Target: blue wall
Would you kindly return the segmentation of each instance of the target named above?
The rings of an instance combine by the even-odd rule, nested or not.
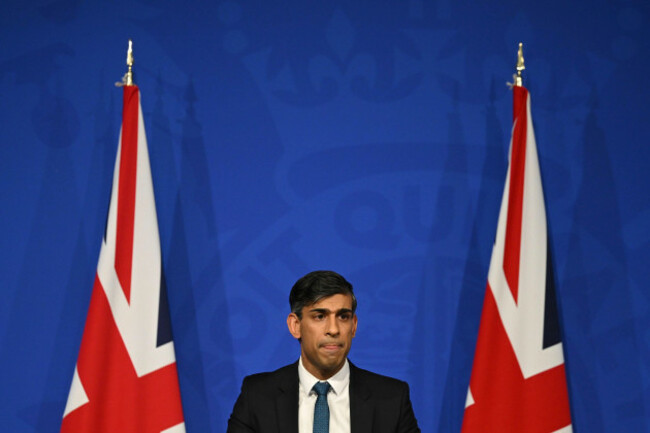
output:
[[[650,8],[642,1],[588,1],[506,2],[314,0],[181,2],[144,0],[121,1],[28,0],[0,5],[0,422],[3,432],[57,432],[75,364],[99,251],[120,124],[121,92],[112,85],[123,75],[127,38],[134,39],[136,81],[142,92],[183,399],[188,432],[222,432],[244,375],[294,362],[300,350],[285,328],[288,292],[295,279],[312,269],[332,268],[354,283],[359,301],[359,329],[350,357],[360,366],[410,381],[416,413],[424,432],[457,432],[460,426],[504,178],[511,121],[511,94],[505,85],[514,70],[517,43],[523,40],[553,249],[575,432],[648,432],[650,409],[650,146],[649,142]]]

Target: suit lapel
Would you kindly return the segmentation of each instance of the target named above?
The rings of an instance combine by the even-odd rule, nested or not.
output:
[[[364,374],[350,362],[350,386],[349,390],[350,398],[350,413],[351,433],[370,433],[373,429],[373,407],[370,400],[371,392],[365,385],[364,381],[359,376]]]
[[[278,376],[277,389],[277,395],[275,403],[276,407],[276,412],[278,423],[278,431],[281,433],[298,433],[298,373],[297,368],[298,364],[294,363],[281,371]]]

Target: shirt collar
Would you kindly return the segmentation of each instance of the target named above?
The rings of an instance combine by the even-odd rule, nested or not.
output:
[[[346,359],[343,366],[334,376],[330,377],[327,381],[336,395],[340,395],[346,388],[349,384],[350,376],[350,369],[348,360]],[[303,365],[302,357],[300,357],[298,371],[301,390],[308,396],[312,391],[313,386],[320,380],[312,375]]]

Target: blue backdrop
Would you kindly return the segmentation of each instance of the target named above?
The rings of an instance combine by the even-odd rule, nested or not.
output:
[[[132,37],[149,143],[187,432],[223,432],[243,375],[275,368],[298,359],[298,345],[285,329],[289,288],[298,277],[312,269],[335,269],[354,283],[359,301],[359,328],[350,357],[357,365],[409,381],[416,413],[424,432],[457,432],[460,427],[506,167],[512,111],[511,93],[505,85],[514,71],[517,43],[523,41],[550,228],[575,432],[649,432],[650,398],[650,148],[649,141],[650,9],[647,2],[618,0],[524,2],[311,0],[179,2],[169,0],[93,1],[67,0],[3,1],[0,13],[0,426],[7,432],[57,432],[73,374],[99,253],[120,124],[121,92],[112,85],[123,75],[127,39]]]

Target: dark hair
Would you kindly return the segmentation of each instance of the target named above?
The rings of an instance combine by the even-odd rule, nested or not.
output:
[[[352,297],[352,308],[353,314],[356,310],[357,302],[352,285],[343,277],[336,272],[320,270],[311,272],[300,278],[294,285],[291,290],[289,297],[289,301],[292,313],[296,314],[298,318],[302,318],[302,311],[303,307],[314,304],[324,298],[338,294],[349,295]]]

